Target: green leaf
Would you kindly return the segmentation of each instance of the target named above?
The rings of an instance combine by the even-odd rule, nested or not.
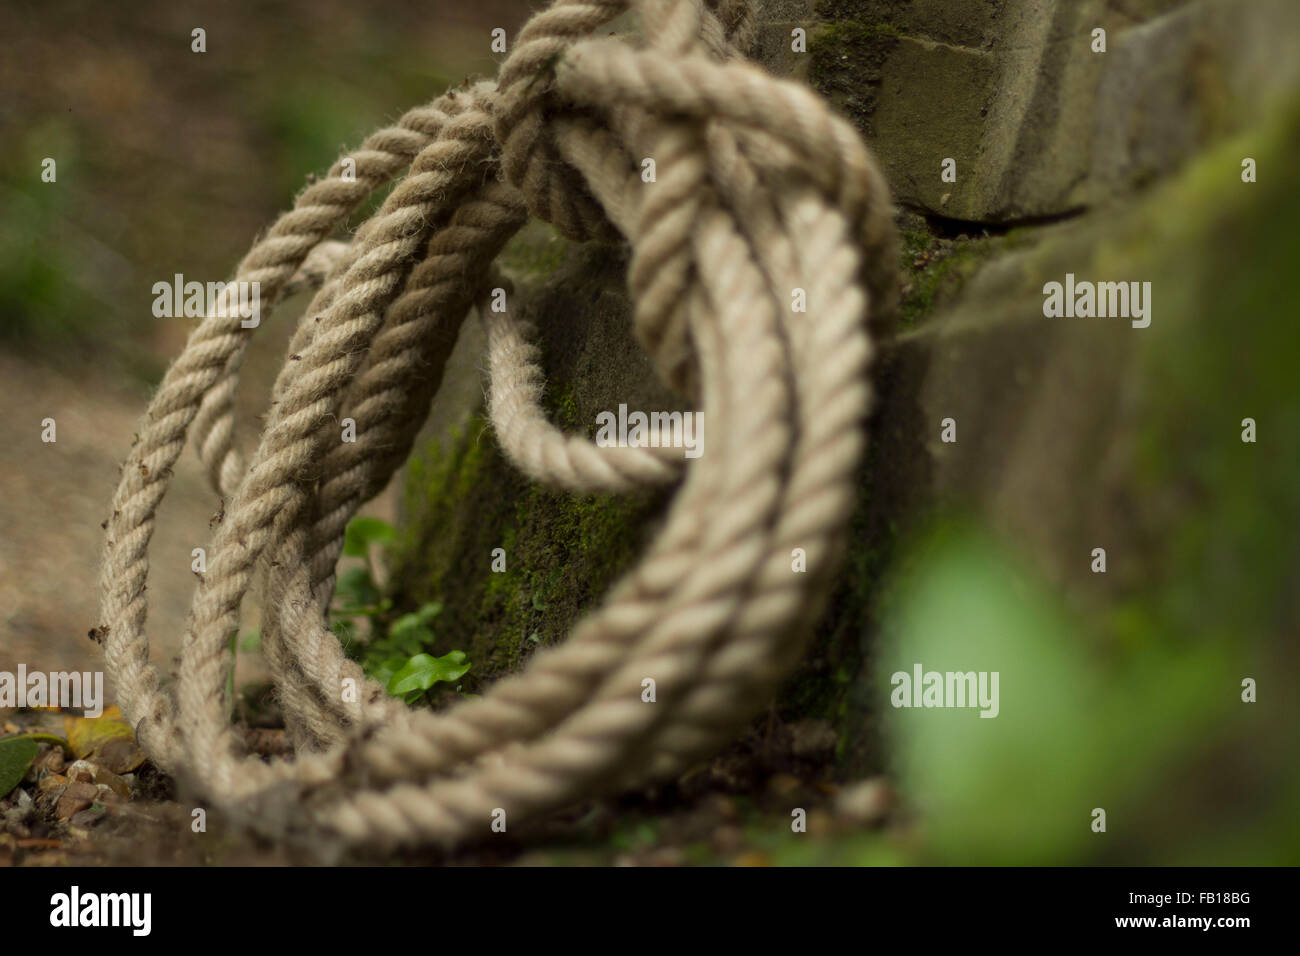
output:
[[[379,683],[387,687],[393,676],[405,667],[408,659],[404,657],[390,657],[379,663],[369,675]]]
[[[354,518],[345,528],[344,554],[353,557],[365,557],[370,543],[385,544],[392,542],[396,536],[395,528],[380,519],[362,516]]]
[[[336,594],[345,605],[350,613],[359,613],[358,609],[372,606],[378,603],[381,595],[366,568],[351,568],[339,577]]]
[[[444,609],[441,603],[429,603],[424,605],[415,612],[404,615],[396,620],[390,629],[390,634],[397,636],[404,629],[424,627]]]
[[[132,729],[119,708],[115,705],[104,709],[99,717],[65,717],[64,724],[70,748],[78,758],[91,759],[117,774],[132,772],[145,762],[146,756],[137,746]]]
[[[442,604],[430,603],[421,607],[418,611],[404,615],[396,620],[389,629],[387,642],[391,647],[402,650],[409,655],[418,653],[421,649],[432,643],[433,637],[432,630],[426,625],[442,611]]]
[[[39,752],[39,748],[35,740],[22,736],[0,740],[0,798],[7,796],[22,780],[28,768]]]
[[[1049,592],[991,538],[956,523],[926,537],[900,566],[898,585],[890,591],[879,657],[880,700],[889,702],[882,724],[898,755],[900,787],[927,810],[927,835],[945,859],[973,859],[988,864],[1039,864],[1077,858],[1090,834],[1083,811],[1099,804],[1090,796],[1100,790],[1114,756],[1096,746],[1103,694],[1075,626]],[[905,698],[904,683],[916,670],[998,676],[995,718],[981,719],[978,707],[903,708],[895,700]]]
[[[444,656],[435,658],[427,654],[416,654],[398,671],[391,677],[388,683],[389,693],[395,696],[402,696],[414,691],[426,691],[435,683],[441,681],[453,682],[463,676],[472,666],[466,662],[466,653],[455,649]]]

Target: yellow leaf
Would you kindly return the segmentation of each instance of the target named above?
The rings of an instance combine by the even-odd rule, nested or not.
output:
[[[138,768],[145,760],[145,755],[136,745],[132,729],[126,722],[117,706],[108,707],[98,718],[65,717],[65,729],[72,751],[78,758],[92,759],[113,773],[119,774],[130,772]]]

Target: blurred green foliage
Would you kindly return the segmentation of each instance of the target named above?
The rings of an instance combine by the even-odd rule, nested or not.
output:
[[[1001,714],[986,720],[970,709],[882,709],[902,786],[922,822],[920,859],[959,863],[1293,864],[1300,859],[1300,723],[1295,690],[1300,674],[1295,639],[1300,620],[1300,393],[1295,379],[1300,333],[1294,314],[1293,264],[1300,259],[1300,197],[1281,172],[1300,151],[1300,109],[1293,109],[1268,128],[1216,149],[1138,207],[1134,222],[1099,253],[1104,269],[1151,276],[1161,296],[1159,319],[1138,342],[1143,386],[1134,422],[1138,463],[1129,488],[1140,509],[1125,532],[1125,561],[1144,570],[1141,590],[1068,611],[1031,570],[979,527],[949,519],[923,538],[896,570],[876,673],[879,700],[887,702],[894,670],[998,671]],[[1238,179],[1243,155],[1275,174],[1249,186]],[[1242,418],[1257,420],[1258,442],[1240,441]],[[1107,832],[1091,831],[1093,808],[1106,810]],[[1257,702],[1243,702],[1243,679],[1257,681]]]
[[[68,219],[73,197],[61,183],[75,173],[79,159],[75,132],[65,120],[56,117],[31,130],[17,146],[17,162],[0,167],[0,208],[3,212],[3,226],[0,230],[0,341],[45,347],[87,334],[104,311],[104,302],[87,283],[81,261],[94,252],[92,240],[80,233]],[[55,182],[43,182],[40,175],[45,157],[57,157]]]
[[[0,126],[13,154],[0,170],[0,347],[35,351],[48,359],[110,361],[130,378],[156,379],[194,320],[153,317],[151,285],[178,272],[206,281],[226,278],[257,233],[288,207],[312,174],[320,175],[345,151],[407,110],[436,97],[470,73],[493,68],[487,30],[499,22],[511,26],[527,14],[523,0],[501,0],[481,9],[432,12],[419,3],[387,0],[366,12],[334,0],[322,0],[307,18],[290,7],[275,11],[254,0],[236,0],[204,11],[207,52],[190,51],[191,16],[171,5],[145,0],[128,8],[87,9],[70,18],[55,5],[22,11],[5,24],[13,47],[24,50],[23,69],[10,71]],[[57,160],[57,183],[41,182],[41,159]],[[382,201],[386,187],[359,209],[350,227]]]

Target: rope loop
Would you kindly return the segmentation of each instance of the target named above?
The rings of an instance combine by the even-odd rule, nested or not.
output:
[[[154,396],[115,493],[101,576],[105,658],[125,713],[158,766],[189,778],[214,803],[278,836],[329,833],[349,845],[451,844],[488,834],[501,813],[513,823],[648,776],[675,772],[725,742],[789,673],[823,603],[842,551],[868,406],[869,310],[878,318],[894,302],[893,235],[885,180],[856,134],[809,91],[743,61],[754,23],[746,0],[557,0],[523,29],[496,82],[451,91],[373,135],[305,190],[239,264],[234,281],[261,281],[264,301],[315,288],[274,386],[266,424],[247,458],[235,442],[234,394],[253,331],[217,309],[198,325]],[[327,620],[346,524],[408,458],[465,316],[504,281],[492,263],[531,213],[573,239],[628,241],[635,330],[667,382],[694,400],[708,439],[697,458],[676,447],[608,447],[559,431],[544,418],[539,354],[513,316],[479,305],[488,338],[489,416],[507,458],[536,480],[585,494],[678,483],[662,529],[635,567],[559,646],[537,652],[524,670],[444,713],[408,710],[345,655]],[[190,608],[175,689],[163,689],[144,633],[149,541],[173,465],[190,437],[226,505]],[[224,688],[242,604],[251,589],[261,595],[263,645],[297,753],[267,763],[246,754],[229,724]],[[372,192],[402,177],[348,245],[330,239]],[[640,16],[643,43],[594,34],[629,7]],[[338,422],[354,419],[356,441],[340,442]]]

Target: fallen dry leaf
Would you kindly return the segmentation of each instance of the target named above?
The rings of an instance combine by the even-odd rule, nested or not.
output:
[[[108,707],[99,718],[65,718],[65,729],[72,751],[78,758],[91,759],[116,775],[134,771],[146,760],[145,754],[137,747],[132,730],[123,718],[119,707]]]

